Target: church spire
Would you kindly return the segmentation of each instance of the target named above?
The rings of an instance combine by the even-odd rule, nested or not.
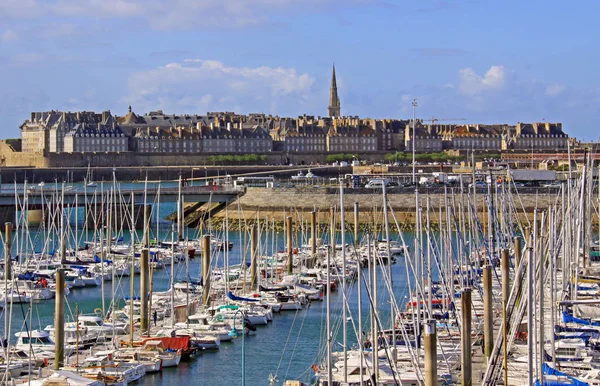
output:
[[[330,89],[330,96],[328,110],[328,117],[341,117],[341,112],[340,101],[338,95],[337,89],[335,69],[335,65],[333,65],[332,74],[331,84]]]

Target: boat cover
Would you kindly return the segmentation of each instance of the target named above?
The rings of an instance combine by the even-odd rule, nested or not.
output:
[[[259,300],[260,299],[245,298],[234,295],[230,290],[228,293],[228,296],[231,300],[236,301],[241,301],[254,302],[258,302]]]
[[[188,350],[189,346],[189,337],[185,336],[186,337],[154,337],[143,340],[142,345],[149,341],[161,341],[162,345],[165,350],[171,350],[176,351],[180,349],[184,351]]]
[[[549,375],[553,375],[563,377],[565,377],[570,380],[570,382],[558,381],[544,381],[543,385],[537,379],[535,383],[537,386],[588,386],[588,383],[583,382],[575,378],[557,370],[544,363],[542,369],[543,373]]]
[[[600,326],[600,322],[593,322],[583,319],[577,318],[564,311],[563,312],[563,321],[566,323],[575,323],[584,325],[599,326]]]

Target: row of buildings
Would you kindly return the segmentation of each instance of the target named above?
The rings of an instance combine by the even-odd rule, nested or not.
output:
[[[569,138],[563,131],[561,123],[519,123],[515,125],[443,124],[427,124],[420,120],[415,121],[415,136],[410,120],[380,119],[368,119],[356,117],[317,117],[304,115],[296,118],[289,118],[260,114],[241,115],[230,112],[215,112],[204,115],[169,115],[159,111],[137,116],[130,108],[125,116],[116,116],[107,111],[102,113],[86,112],[64,112],[52,111],[31,113],[31,117],[21,125],[22,151],[44,153],[115,152],[164,153],[261,153],[273,151],[323,153],[411,151],[414,143],[416,152],[434,152],[451,149],[460,150],[519,150],[566,149]]]
[[[523,150],[566,149],[569,138],[563,131],[561,123],[519,123],[515,125],[445,124],[427,123],[421,120],[412,121],[397,119],[376,119],[342,116],[334,67],[332,75],[327,117],[303,116],[290,118],[261,114],[242,115],[231,112],[209,112],[204,115],[172,115],[157,111],[142,115],[135,114],[130,105],[126,114],[118,117],[107,110],[101,113],[89,112],[62,112],[58,111],[32,112],[30,118],[21,125],[22,151],[32,153],[87,153],[91,152],[184,153],[262,153],[274,151],[316,153],[351,153],[409,151],[414,147],[417,152],[436,152],[444,150]]]

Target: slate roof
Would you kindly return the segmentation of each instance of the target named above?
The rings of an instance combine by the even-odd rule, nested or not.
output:
[[[122,130],[118,126],[114,125],[98,125],[81,123],[76,125],[64,136],[76,136],[80,135],[85,136],[96,136],[115,137],[119,137],[124,134]]]

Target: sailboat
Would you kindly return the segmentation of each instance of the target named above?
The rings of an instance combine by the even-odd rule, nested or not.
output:
[[[87,188],[88,187],[94,187],[94,188],[98,186],[93,180],[93,177],[91,169],[89,163],[88,166],[86,178],[85,180]]]

